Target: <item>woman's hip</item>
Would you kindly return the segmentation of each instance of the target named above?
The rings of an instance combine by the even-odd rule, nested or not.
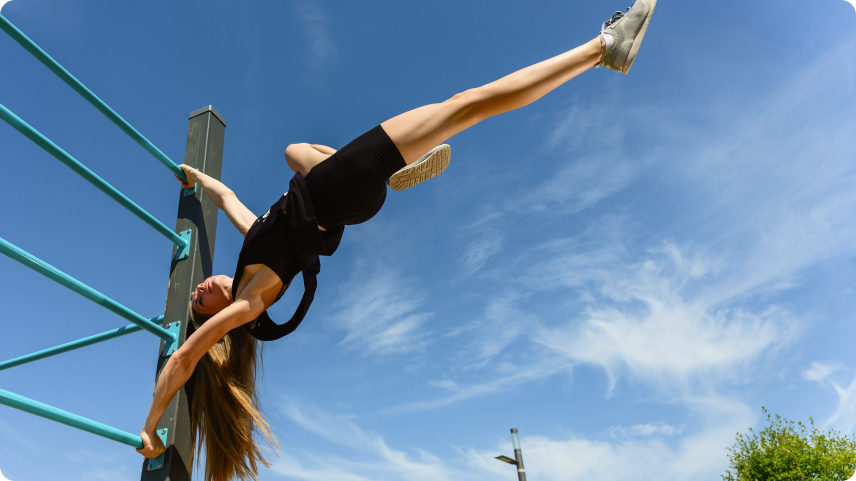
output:
[[[306,177],[306,181],[318,223],[327,228],[339,225],[353,225],[367,221],[379,211],[385,200],[387,187],[386,183],[390,176],[406,165],[396,146],[379,125],[355,139],[331,156],[313,167]]]

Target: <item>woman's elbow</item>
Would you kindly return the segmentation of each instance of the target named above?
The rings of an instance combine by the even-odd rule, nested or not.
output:
[[[195,368],[199,358],[186,349],[178,348],[171,356],[169,362],[173,370],[180,376],[189,378]]]

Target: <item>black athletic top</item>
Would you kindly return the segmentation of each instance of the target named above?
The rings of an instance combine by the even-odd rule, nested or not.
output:
[[[280,298],[298,271],[303,273],[305,291],[296,312],[289,321],[281,325],[274,323],[265,310],[256,320],[244,325],[250,334],[262,341],[276,340],[294,331],[302,321],[312,302],[317,285],[316,277],[320,270],[319,255],[333,255],[339,244],[344,230],[344,224],[324,231],[319,230],[306,183],[302,174],[296,173],[289,183],[289,190],[263,215],[256,219],[246,235],[239,257],[233,281],[232,294],[234,300],[244,269],[247,265],[262,264],[272,269],[281,279],[283,287],[276,300]],[[281,209],[287,214],[282,216]]]
[[[277,301],[298,271],[303,273],[305,292],[293,317],[283,325],[275,324],[264,311],[255,321],[244,325],[255,338],[266,341],[278,339],[294,331],[303,319],[314,297],[320,265],[319,256],[333,254],[339,245],[345,226],[364,223],[378,213],[385,201],[387,188],[387,179],[406,164],[397,147],[381,126],[377,126],[352,141],[311,169],[305,178],[298,172],[289,182],[289,190],[262,216],[257,219],[246,235],[233,281],[233,300],[245,266],[262,263],[272,269],[283,281],[283,289],[277,297]],[[326,232],[318,229],[319,223],[326,228]],[[286,210],[286,215],[282,216],[280,210]]]

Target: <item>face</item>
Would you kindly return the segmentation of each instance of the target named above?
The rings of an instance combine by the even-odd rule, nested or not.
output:
[[[230,305],[232,302],[231,294],[232,284],[232,278],[224,275],[210,277],[198,285],[192,295],[191,300],[192,307],[197,313],[205,315],[214,315]]]

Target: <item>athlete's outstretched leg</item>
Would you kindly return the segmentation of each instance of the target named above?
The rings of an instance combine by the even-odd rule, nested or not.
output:
[[[602,54],[601,40],[596,39],[577,48],[558,56],[518,71],[489,84],[460,93],[442,103],[423,106],[388,120],[381,125],[399,149],[407,164],[411,164],[431,148],[484,119],[528,105],[579,74],[595,66]]]
[[[383,128],[397,146],[407,164],[411,164],[433,147],[484,119],[528,105],[564,83],[600,63],[610,68],[626,73],[633,61],[653,10],[656,0],[639,0],[626,15],[617,12],[605,25],[601,35],[589,42],[565,53],[513,73],[489,84],[460,93],[441,103],[424,106],[407,112],[382,123]]]

